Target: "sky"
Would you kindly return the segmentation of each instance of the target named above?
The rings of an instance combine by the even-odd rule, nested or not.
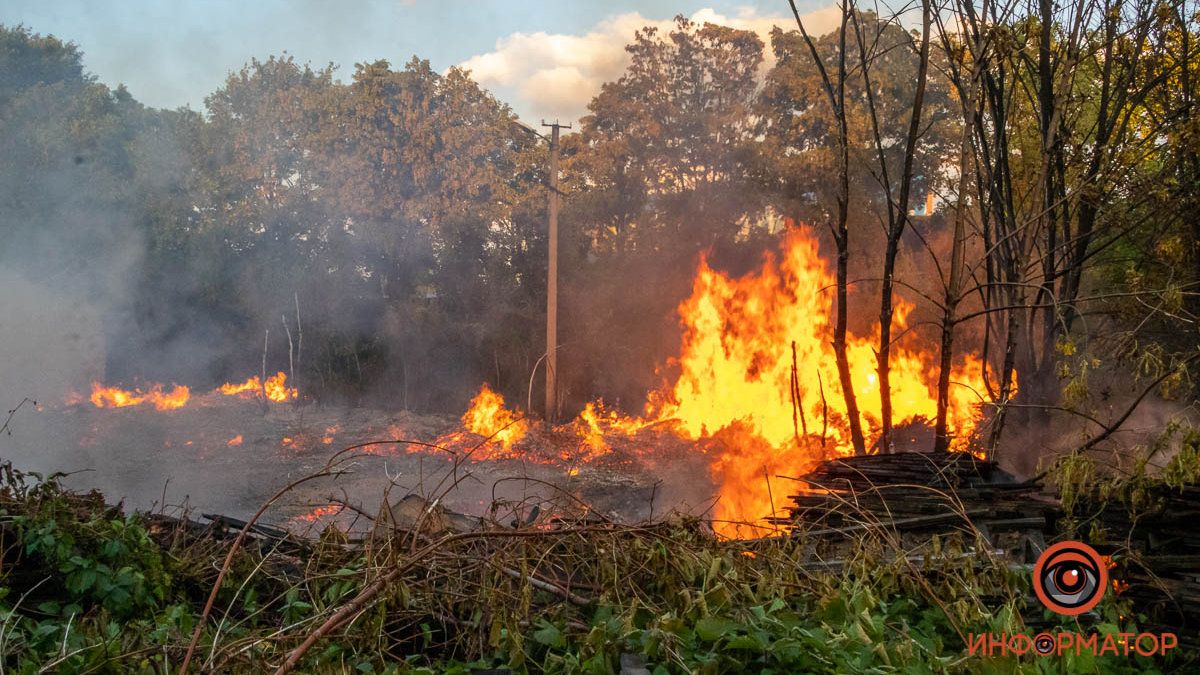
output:
[[[618,78],[626,65],[625,47],[638,27],[651,24],[665,26],[677,15],[754,30],[766,36],[772,25],[793,26],[787,1],[663,0],[564,0],[534,3],[528,0],[46,0],[3,0],[0,4],[0,24],[22,24],[37,33],[50,34],[80,45],[87,70],[109,85],[125,84],[137,100],[154,107],[204,109],[204,98],[222,85],[227,75],[251,60],[286,53],[317,66],[336,63],[340,79],[349,80],[357,63],[385,59],[398,68],[415,55],[428,60],[439,72],[456,65],[470,68],[476,80],[509,104],[528,123],[546,119],[577,120],[603,82]],[[836,15],[827,0],[800,0],[809,30],[820,34],[832,28]]]

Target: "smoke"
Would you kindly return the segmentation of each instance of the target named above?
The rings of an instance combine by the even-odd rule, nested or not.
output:
[[[65,157],[54,158],[61,165],[46,171],[23,171],[21,186],[5,185],[6,196],[17,202],[33,190],[42,208],[35,212],[18,208],[0,211],[0,228],[6,240],[0,252],[0,317],[0,379],[6,399],[33,398],[47,400],[62,396],[69,389],[82,387],[105,374],[109,323],[129,315],[132,279],[144,255],[143,241],[129,213],[87,197],[90,161],[81,148],[65,148]]]
[[[73,389],[79,390],[89,381],[103,378],[105,350],[103,315],[86,296],[72,294],[29,279],[18,271],[0,265],[0,284],[5,290],[0,296],[0,348],[0,379],[3,383],[4,404],[14,404],[24,397],[44,401],[54,399]]]
[[[1127,418],[1103,443],[1089,453],[1105,470],[1130,471],[1138,461],[1149,457],[1149,467],[1161,468],[1178,452],[1182,435],[1176,432],[1200,426],[1200,415],[1194,402],[1160,397],[1154,392],[1137,402],[1153,378],[1130,377],[1129,364],[1114,361],[1100,367],[1088,376],[1087,395],[1083,400],[1063,403],[1060,409],[1013,409],[1008,412],[1012,420],[1006,426],[996,457],[1002,466],[1019,476],[1028,477],[1040,473],[1102,433],[1133,408]]]

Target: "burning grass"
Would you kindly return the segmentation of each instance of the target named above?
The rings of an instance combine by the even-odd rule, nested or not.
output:
[[[153,384],[144,391],[136,388],[131,390],[105,386],[98,383],[92,383],[92,392],[88,400],[98,408],[116,408],[143,405],[149,405],[160,411],[173,410],[186,406],[190,398],[190,390],[187,386],[175,385],[168,389],[160,384]]]
[[[22,672],[38,669],[169,672],[180,668],[195,637],[190,666],[208,671],[390,672],[498,668],[521,672],[611,672],[640,663],[659,672],[859,672],[882,663],[904,672],[977,672],[984,662],[964,656],[966,633],[1025,631],[1027,574],[990,555],[981,533],[968,530],[932,541],[924,548],[899,547],[885,525],[863,522],[862,535],[836,560],[813,561],[807,534],[747,542],[718,538],[698,519],[676,517],[635,525],[607,521],[568,496],[557,503],[496,502],[482,517],[465,518],[439,507],[437,495],[389,500],[375,514],[354,506],[371,527],[361,538],[332,527],[308,538],[257,523],[215,517],[208,525],[160,514],[123,514],[96,494],[80,495],[4,466],[0,474],[0,533],[5,544],[0,582],[0,638],[5,666]],[[1086,663],[1068,654],[1062,667],[1136,673],[1157,665],[1143,658],[1112,657]],[[986,662],[998,672],[1041,672],[1037,661],[1008,656]],[[1131,631],[1128,605],[1106,599],[1103,619]],[[339,472],[341,463],[333,460],[320,475]]]
[[[91,385],[91,394],[86,399],[96,408],[118,408],[147,405],[159,411],[178,410],[196,401],[189,387],[181,385],[168,386],[158,383],[127,389],[117,386],[107,385],[94,381]],[[263,381],[256,375],[241,383],[225,383],[211,393],[246,399],[257,399],[280,403],[297,400],[298,390],[287,385],[286,373],[279,372]],[[65,404],[76,405],[85,400],[81,394],[74,392],[65,396]]]
[[[571,425],[586,448],[584,462],[607,455],[616,439],[634,437],[647,426],[660,426],[710,452],[710,475],[718,490],[715,519],[722,534],[734,537],[748,533],[731,523],[751,522],[753,528],[778,513],[771,493],[782,487],[775,476],[802,474],[823,459],[847,455],[851,450],[847,412],[832,345],[829,312],[835,282],[812,234],[805,228],[794,228],[783,239],[778,253],[766,255],[760,268],[736,279],[700,261],[690,295],[677,307],[683,332],[679,356],[671,361],[679,375],[649,396],[641,417],[625,417],[596,402],[588,403]],[[900,337],[890,353],[893,418],[898,427],[934,419],[937,412],[935,381],[937,351],[906,326],[914,305],[898,299],[893,328]],[[980,404],[985,395],[982,360],[967,354],[954,368],[947,413],[955,450],[970,450],[971,437],[983,416]],[[484,385],[462,419],[464,428],[486,437],[499,431],[493,456],[517,457],[521,439],[529,432],[519,412],[507,410],[502,397]],[[882,419],[875,349],[877,334],[851,336],[847,353],[863,426],[873,444],[877,442]]]
[[[640,445],[651,455],[655,446],[642,444],[645,429],[671,435],[705,457],[717,494],[715,521],[722,535],[739,536],[754,532],[731,523],[761,524],[780,513],[772,494],[787,489],[776,476],[801,474],[822,460],[851,453],[847,409],[831,343],[829,310],[834,280],[811,232],[801,227],[788,231],[777,253],[765,255],[760,268],[737,278],[700,261],[689,296],[677,307],[683,335],[677,357],[670,364],[677,376],[649,395],[638,416],[626,416],[595,401],[588,403],[573,421],[540,435],[561,441],[553,454],[539,453],[537,426],[485,383],[471,401],[456,430],[424,441],[443,447],[466,447],[485,437],[491,440],[474,453],[475,459],[567,462],[577,471],[579,465],[608,460],[614,449]],[[890,355],[893,414],[897,428],[935,418],[938,351],[905,323],[913,306],[899,299],[893,328],[898,336]],[[986,399],[981,360],[968,353],[954,367],[948,404],[949,426],[956,450],[970,450],[971,436],[984,417],[980,403]],[[882,414],[875,356],[876,334],[851,335],[848,347],[851,377],[868,443],[878,442]],[[277,403],[300,400],[300,394],[280,371],[275,376],[228,383],[193,400],[196,407],[228,398]],[[186,387],[167,392],[158,384],[146,393],[93,385],[109,397],[92,400],[98,407],[152,403],[161,410],[189,405]],[[277,445],[294,450],[306,445],[307,439],[290,433]],[[337,431],[332,427],[318,437],[322,445],[332,445]]]

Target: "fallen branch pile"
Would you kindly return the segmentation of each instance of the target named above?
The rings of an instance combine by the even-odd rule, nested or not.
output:
[[[331,525],[317,537],[304,537],[258,522],[208,514],[205,522],[160,514],[123,514],[95,494],[77,496],[50,481],[34,484],[0,464],[0,665],[20,670],[125,671],[152,662],[155,672],[376,672],[397,663],[501,672],[612,672],[622,667],[690,671],[858,672],[881,657],[910,670],[968,672],[977,664],[963,658],[968,633],[1026,631],[1027,587],[1011,570],[1005,543],[1015,534],[1047,534],[1055,513],[1033,484],[1014,483],[993,466],[966,456],[911,455],[829,461],[804,478],[810,489],[796,496],[789,536],[750,541],[720,540],[700,519],[684,518],[634,525],[605,521],[575,502],[499,503],[481,517],[450,513],[434,498],[405,495],[372,513],[359,506],[351,510],[373,523],[360,540]],[[1009,670],[1021,673],[1024,665],[1012,656]],[[1148,665],[1111,659],[1105,666]]]
[[[774,519],[775,523],[803,536],[824,543],[824,550],[841,548],[867,532],[884,530],[892,533],[906,550],[939,535],[954,533],[983,537],[994,551],[1003,553],[1016,562],[1032,562],[1054,529],[1057,512],[1057,502],[1045,494],[1039,481],[1018,482],[994,463],[963,453],[896,453],[841,458],[824,461],[811,472],[797,479],[805,488],[789,497],[792,503],[786,517]]]

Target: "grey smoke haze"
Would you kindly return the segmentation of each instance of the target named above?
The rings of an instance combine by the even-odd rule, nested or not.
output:
[[[92,378],[103,378],[105,367],[105,323],[128,314],[131,281],[144,255],[144,245],[129,213],[80,198],[91,177],[85,158],[74,167],[75,155],[64,157],[67,169],[27,173],[20,178],[36,189],[46,210],[38,215],[9,208],[0,213],[0,231],[7,233],[0,254],[0,316],[0,375],[6,404],[26,396],[41,400],[60,399],[69,388],[83,389]]]

